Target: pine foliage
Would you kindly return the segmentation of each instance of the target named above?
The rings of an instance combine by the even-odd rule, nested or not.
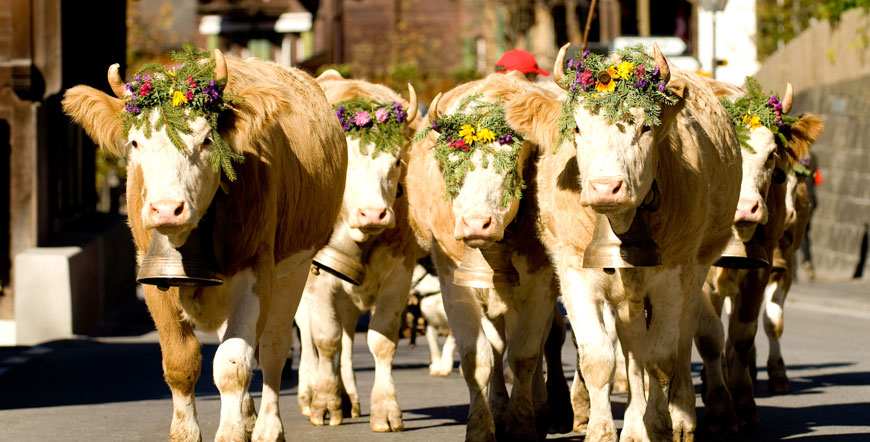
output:
[[[378,153],[385,152],[391,155],[397,155],[399,148],[407,143],[409,134],[406,122],[406,115],[401,104],[397,102],[387,103],[376,103],[364,98],[355,98],[342,101],[335,105],[336,114],[347,136],[360,139],[360,150],[363,155],[369,155],[365,148],[370,144],[374,145],[372,157],[376,157]]]
[[[721,97],[720,101],[732,119],[738,139],[742,147],[751,152],[755,151],[748,142],[750,137],[750,131],[755,127],[763,126],[770,130],[782,146],[788,146],[788,140],[781,130],[782,127],[788,127],[799,119],[782,113],[778,95],[773,92],[765,95],[758,80],[751,76],[746,76],[746,93],[733,101],[726,97]]]

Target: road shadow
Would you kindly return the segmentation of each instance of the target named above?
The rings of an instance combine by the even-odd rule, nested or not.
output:
[[[862,403],[834,404],[812,406],[786,407],[758,406],[758,411],[761,421],[759,425],[752,430],[730,435],[722,435],[712,436],[699,431],[699,440],[707,440],[715,442],[756,442],[785,440],[794,441],[828,441],[841,442],[864,441],[870,440],[870,433],[864,433],[815,435],[807,434],[814,432],[816,428],[825,427],[844,427],[867,426],[870,413],[870,402]]]
[[[461,404],[459,405],[453,405],[434,407],[428,407],[403,410],[403,421],[408,422],[437,420],[447,422],[440,422],[429,425],[417,427],[407,427],[404,432],[410,432],[419,430],[450,426],[465,425],[469,411],[469,404]]]

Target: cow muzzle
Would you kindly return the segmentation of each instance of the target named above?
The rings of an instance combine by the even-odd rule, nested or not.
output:
[[[737,208],[735,212],[734,223],[737,236],[743,241],[749,241],[758,225],[763,224],[766,220],[766,208],[761,200],[757,198],[741,198],[738,202]]]
[[[627,188],[625,181],[620,178],[592,178],[587,181],[587,185],[583,189],[583,197],[581,201],[583,204],[590,207],[597,212],[604,214],[618,212],[625,210],[630,203]]]
[[[386,207],[368,207],[359,209],[356,215],[356,225],[352,225],[351,228],[356,228],[368,235],[380,234],[386,229],[394,227],[395,224],[393,212]]]
[[[154,229],[158,229],[163,232],[168,233],[177,231],[189,224],[191,217],[191,212],[187,204],[183,200],[165,199],[147,203],[147,208],[144,219],[144,224],[145,228]]]
[[[504,234],[503,229],[499,228],[492,216],[484,215],[486,216],[464,216],[457,220],[456,233],[455,238],[462,241],[468,246],[474,248],[487,248],[497,241],[501,240]]]

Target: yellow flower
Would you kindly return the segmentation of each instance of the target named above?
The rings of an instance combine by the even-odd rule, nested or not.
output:
[[[471,126],[466,124],[466,125],[461,126],[459,134],[460,137],[463,138],[466,144],[471,145],[475,138],[475,129]]]
[[[616,79],[620,78],[620,73],[617,69],[615,65],[610,65],[606,70],[606,71],[610,76],[612,79]]]
[[[175,71],[173,70],[167,70],[167,73],[171,76],[175,77],[176,75]]]
[[[615,77],[616,79],[620,77],[626,79],[630,77],[634,70],[635,65],[632,62],[624,61],[618,65],[617,69],[619,77]]]
[[[495,135],[489,128],[478,129],[475,139],[477,141],[488,143],[495,141]]]
[[[173,95],[173,99],[172,101],[173,107],[175,107],[179,106],[179,104],[188,102],[184,94],[180,91],[175,91]]]
[[[599,81],[599,82],[596,83],[596,91],[601,92],[607,92],[612,91],[615,89],[616,85],[615,81],[610,81],[606,84]]]
[[[753,129],[763,126],[760,121],[760,117],[756,116],[752,116],[749,114],[743,116],[742,122],[744,126],[745,125]]]

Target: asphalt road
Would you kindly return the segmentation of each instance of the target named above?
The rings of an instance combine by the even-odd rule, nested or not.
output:
[[[0,441],[159,441],[167,439],[172,406],[169,392],[162,380],[159,347],[146,313],[139,308],[119,317],[108,328],[114,336],[57,341],[30,348],[0,348]],[[766,337],[758,336],[759,380],[756,387],[761,425],[752,433],[713,438],[698,434],[697,440],[772,441],[870,441],[870,283],[820,283],[796,286],[787,305],[783,347],[791,381],[790,395],[769,396],[764,368],[767,351]],[[366,348],[363,335],[358,335],[355,346],[358,384],[362,395],[362,418],[347,419],[340,427],[313,427],[297,410],[295,369],[288,372],[282,387],[281,410],[288,440],[369,441],[458,441],[463,439],[468,397],[465,383],[456,371],[445,379],[428,377],[428,351],[422,338],[413,350],[402,340],[396,359],[394,373],[406,428],[403,434],[373,434],[368,425],[368,395],[373,379],[373,361]],[[216,349],[214,338],[209,338],[203,348],[204,358],[203,373],[197,386],[197,409],[204,440],[212,440],[218,424],[220,399],[211,379],[211,359]],[[626,394],[614,394],[613,415],[620,420],[625,408]],[[581,434],[550,435],[551,440],[583,441]],[[574,352],[569,339],[563,351],[563,361],[574,361]],[[258,372],[251,386],[256,401],[259,397],[261,379]],[[693,368],[697,387],[701,360],[696,356]],[[704,410],[699,397],[699,417],[703,420]],[[566,373],[573,376],[573,367],[566,364]]]

